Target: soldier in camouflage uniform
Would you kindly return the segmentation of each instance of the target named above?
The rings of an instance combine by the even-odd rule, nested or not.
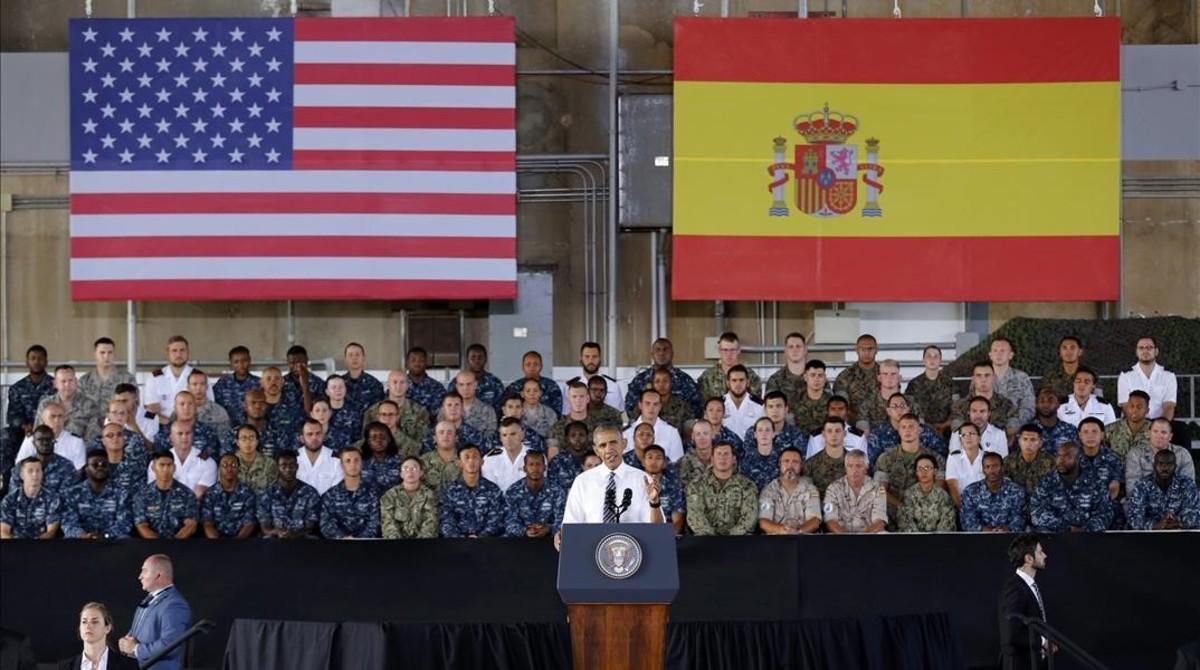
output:
[[[558,487],[565,491],[569,491],[574,480],[583,470],[583,465],[587,455],[593,453],[591,442],[591,431],[583,421],[571,421],[566,427],[562,444],[558,454],[552,457],[548,465],[547,478],[550,484]]]
[[[758,513],[758,490],[752,481],[736,471],[736,460],[732,446],[727,443],[719,443],[714,446],[713,465],[698,481],[692,483],[687,489],[688,525],[696,535],[751,535],[757,527]]]
[[[121,488],[110,479],[107,453],[102,449],[92,449],[87,452],[86,480],[65,490],[62,495],[62,528],[65,537],[80,539],[111,539],[128,537],[132,527],[129,503],[129,492]]]
[[[1161,451],[1168,450],[1175,453],[1177,474],[1188,479],[1196,480],[1195,464],[1189,451],[1171,442],[1173,434],[1171,422],[1164,417],[1158,417],[1151,422],[1147,445],[1132,449],[1125,457],[1125,479],[1127,487],[1154,473],[1154,455]]]
[[[447,422],[443,422],[436,425],[434,431],[434,450],[420,455],[423,472],[423,483],[438,493],[460,476],[460,470],[457,438],[453,426]]]
[[[688,422],[696,418],[690,406],[680,398],[673,394],[671,375],[666,369],[659,369],[652,375],[651,387],[659,393],[662,400],[662,406],[658,416],[676,428],[681,428]]]
[[[725,413],[724,398],[710,398],[704,405],[705,412],[704,417],[716,431],[713,440],[714,444],[723,441],[727,441],[735,447],[735,453],[743,453],[745,448],[742,436],[735,434],[723,424]]]
[[[822,432],[825,444],[820,452],[806,460],[804,469],[823,497],[828,486],[845,475],[845,458],[847,451],[844,445],[846,430],[845,421],[839,417],[827,417]]]
[[[348,404],[345,399],[345,385],[341,377],[333,376],[326,384],[327,399],[314,402],[312,415],[324,426],[329,443],[339,448],[353,444],[363,433],[361,421],[362,413]]]
[[[690,446],[685,452],[684,456],[674,465],[682,487],[686,490],[687,486],[696,481],[711,467],[712,450],[714,442],[712,424],[703,418],[695,422],[692,429]]]
[[[899,431],[901,438],[901,443],[882,454],[877,462],[875,472],[875,481],[887,490],[889,518],[894,519],[904,493],[910,487],[918,481],[914,463],[922,456],[928,456],[934,459],[937,466],[935,478],[940,481],[945,479],[945,461],[941,456],[920,443],[921,425],[915,414],[906,414],[901,418]]]
[[[115,397],[107,403],[107,413],[101,422],[102,426],[115,425],[121,428],[126,452],[143,461],[143,465],[148,458],[150,450],[146,438],[140,433],[129,427],[136,427],[136,422],[129,421],[129,415],[125,403]],[[88,441],[87,446],[89,450],[95,448],[104,449],[102,441],[103,427],[100,432],[92,439]]]
[[[174,409],[170,422],[161,425],[155,440],[155,444],[161,446],[169,445],[172,428],[177,425],[186,428],[190,427],[192,434],[192,445],[203,458],[217,458],[222,452],[222,443],[217,433],[213,427],[199,421],[197,417],[197,410],[194,397],[190,391],[181,391],[175,396]]]
[[[474,373],[478,384],[476,397],[498,412],[504,395],[505,385],[497,376],[487,371],[488,354],[487,350],[482,344],[473,343],[467,347],[466,356],[466,369]],[[453,380],[447,386],[447,391],[451,390]]]
[[[384,493],[380,500],[380,511],[383,539],[428,539],[437,537],[438,529],[438,504],[436,492],[421,483],[423,471],[420,459],[412,456],[406,458],[401,466],[401,483]]]
[[[774,446],[777,453],[786,448],[795,448],[803,452],[807,446],[808,434],[791,425],[786,422],[787,412],[787,400],[782,391],[772,391],[765,396],[763,405],[764,417],[771,419],[774,436]],[[751,427],[743,437],[743,447],[746,452],[754,451],[749,447],[755,444],[755,428]],[[739,452],[737,455],[740,461],[745,454]]]
[[[1067,442],[1078,443],[1078,433],[1075,426],[1059,419],[1058,414],[1060,402],[1054,391],[1048,388],[1043,388],[1038,392],[1035,406],[1036,418],[1036,424],[1040,430],[1043,443],[1043,449],[1052,455],[1056,453],[1059,446]]]
[[[541,375],[543,364],[541,354],[535,351],[529,351],[522,356],[522,366],[523,376],[509,384],[505,389],[504,396],[522,396],[522,391],[527,380],[536,380],[541,391],[540,402],[557,415],[562,405],[562,393],[557,384],[554,380]],[[607,383],[605,387],[607,394]]]
[[[62,406],[65,412],[66,431],[83,439],[90,439],[99,432],[99,419],[102,413],[101,406],[95,403],[89,398],[78,391],[78,384],[73,366],[61,365],[55,369],[54,378],[55,394],[42,397],[39,401],[37,415],[41,417],[43,408],[52,403],[56,403]]]
[[[1022,424],[1018,419],[1017,409],[1009,399],[995,391],[994,386],[995,373],[990,363],[986,362],[975,363],[973,371],[971,391],[968,396],[955,402],[951,412],[951,428],[956,429],[969,420],[969,410],[971,401],[978,397],[988,400],[990,408],[990,423],[1007,432],[1010,438]]]
[[[857,362],[839,373],[833,385],[833,393],[849,399],[851,416],[856,422],[860,406],[878,389],[879,365],[874,361],[879,347],[873,335],[863,334],[856,341]]]
[[[486,441],[484,436],[463,420],[462,407],[462,398],[455,392],[448,392],[443,396],[440,415],[446,417],[437,423],[448,423],[456,429],[457,442],[459,446],[466,444],[474,444],[482,447]],[[432,427],[426,431],[421,444],[421,452],[431,451],[434,447],[434,431]]]
[[[673,365],[673,345],[668,338],[658,338],[651,346],[652,365],[639,371],[629,383],[624,403],[626,415],[634,415],[643,390],[649,387],[653,373],[656,369],[665,368],[671,373],[673,392],[690,407],[695,416],[703,413],[703,400],[696,382],[690,375]]]
[[[949,374],[944,374],[941,368],[942,352],[936,345],[928,345],[923,352],[924,372],[908,382],[905,393],[918,409],[917,414],[927,424],[943,435],[950,430],[950,411],[955,398],[953,382]]]
[[[367,426],[362,446],[356,444],[355,447],[364,453],[363,481],[372,486],[378,491],[386,491],[400,483],[401,475],[400,470],[402,458],[413,455],[400,456],[392,433],[384,424],[376,422]]]
[[[751,440],[742,455],[735,454],[737,469],[755,485],[756,490],[760,490],[779,476],[778,459],[782,449],[776,445],[774,428],[771,419],[767,417],[760,417],[747,435]],[[722,443],[718,441],[714,446],[714,451]]]
[[[256,515],[264,537],[291,539],[316,536],[319,518],[320,496],[315,488],[297,478],[298,467],[296,451],[283,451],[278,458],[279,479],[258,494]]]
[[[787,448],[781,451],[779,458],[779,477],[766,485],[759,494],[759,527],[765,534],[791,534],[810,533],[818,530],[822,521],[820,494],[809,478],[803,476],[803,452],[794,448]]]
[[[964,532],[1023,532],[1027,525],[1025,512],[1026,500],[1025,489],[1019,484],[1005,477],[1003,459],[995,452],[984,452],[982,456],[984,479],[973,483],[966,487],[961,496],[960,519]]]
[[[402,457],[421,454],[428,423],[427,415],[424,410],[414,402],[406,400],[402,407],[389,398],[376,404],[373,412],[366,412],[367,417],[373,414],[375,418],[363,425],[368,426],[376,422],[383,424],[390,431],[397,446],[398,454]]]
[[[1022,427],[1018,435],[1019,450],[1009,454],[1004,460],[1004,474],[1025,489],[1027,495],[1032,495],[1039,480],[1053,470],[1055,465],[1055,459],[1042,450],[1042,442],[1039,429],[1033,424],[1028,424]]]
[[[547,434],[546,439],[547,448],[559,449],[565,441],[565,432],[572,423],[582,423],[589,433],[597,424],[592,423],[592,419],[588,412],[589,395],[587,385],[579,381],[573,381],[568,383],[566,392],[567,412],[552,425]]]
[[[54,539],[61,523],[62,499],[58,493],[46,490],[41,484],[41,462],[35,457],[28,457],[17,463],[14,469],[14,477],[19,470],[22,484],[9,492],[0,504],[0,539]]]
[[[822,360],[812,360],[806,364],[804,375],[806,387],[789,403],[789,410],[792,415],[794,424],[798,429],[807,434],[821,430],[827,411],[828,402],[832,396],[826,390],[827,383],[826,366]]]
[[[97,368],[84,373],[78,380],[78,392],[88,398],[90,403],[96,407],[104,408],[115,393],[116,386],[120,384],[137,384],[136,376],[128,371],[121,370],[114,365],[115,346],[111,338],[101,337],[94,342],[94,355]]]
[[[347,405],[359,415],[370,406],[384,398],[386,394],[382,383],[365,369],[365,348],[357,342],[350,342],[344,347],[343,356],[347,371],[339,376],[344,382],[346,391],[345,398]],[[325,390],[328,394],[328,379]]]
[[[477,445],[464,445],[459,453],[460,476],[442,489],[439,499],[440,530],[442,537],[459,538],[495,537],[504,534],[507,509],[503,494],[495,484],[481,476],[482,456]]]
[[[1011,401],[1016,411],[1016,421],[1022,425],[1032,420],[1035,413],[1034,407],[1036,400],[1032,383],[1028,374],[1010,366],[1015,350],[1011,342],[1004,338],[995,338],[990,345],[989,356],[993,366],[994,380],[994,387],[997,393]]]
[[[737,333],[727,332],[720,335],[717,345],[719,358],[717,363],[703,372],[698,381],[699,390],[702,398],[706,401],[710,398],[717,397],[724,397],[727,390],[727,374],[730,368],[739,364],[741,348]],[[748,392],[751,396],[761,397],[762,391],[762,380],[755,371],[747,366]]]
[[[107,424],[102,430],[99,444],[88,449],[103,451],[106,457],[108,485],[121,491],[124,496],[127,506],[136,490],[145,485],[149,455],[141,449],[134,453],[127,446],[127,431],[117,424]]]
[[[42,463],[41,487],[51,493],[58,494],[78,482],[78,474],[71,460],[54,452],[55,442],[53,430],[47,426],[38,426],[31,436],[36,458]],[[22,486],[21,468],[13,467],[9,481],[9,491],[16,491]]]
[[[546,438],[524,419],[524,401],[518,396],[504,398],[502,402],[501,421],[511,416],[520,420],[524,437],[523,444],[532,451],[547,451]],[[499,431],[486,437],[484,443],[484,453],[488,453],[496,448],[500,448]],[[552,459],[555,454],[552,450],[546,454]]]
[[[1083,352],[1081,341],[1075,335],[1067,335],[1060,339],[1058,350],[1060,363],[1044,373],[1040,382],[1040,388],[1050,388],[1060,399],[1065,398],[1073,392],[1073,380],[1075,373],[1079,368]]]
[[[1080,469],[1089,473],[1106,486],[1110,505],[1113,509],[1113,520],[1109,528],[1114,530],[1123,528],[1125,524],[1124,508],[1121,502],[1125,471],[1123,459],[1104,443],[1104,423],[1095,417],[1087,417],[1081,421],[1078,430],[1081,450],[1079,455]]]
[[[1135,448],[1149,445],[1150,422],[1146,420],[1149,404],[1149,395],[1142,391],[1132,391],[1124,407],[1124,417],[1106,427],[1106,436],[1111,449],[1124,459]]]
[[[208,401],[208,375],[200,370],[193,370],[188,376],[188,391],[192,394],[196,407],[196,418],[197,422],[212,428],[218,439],[229,434],[231,427],[231,422],[228,413],[217,403]]]
[[[254,427],[257,433],[257,448],[262,454],[274,457],[283,451],[295,451],[296,434],[285,433],[285,428],[271,421],[267,415],[267,406],[265,393],[260,387],[246,391],[243,400],[243,413],[245,424]],[[237,426],[232,429],[223,447],[224,451],[237,450]]]
[[[283,380],[283,390],[284,402],[290,407],[296,407],[303,417],[311,414],[312,404],[317,401],[326,397],[324,380],[309,371],[307,350],[303,346],[294,345],[286,352],[286,358],[289,371]]]
[[[1128,501],[1128,515],[1130,528],[1137,530],[1200,529],[1200,498],[1195,481],[1176,474],[1176,456],[1171,450],[1162,449],[1154,455],[1154,475],[1143,479],[1131,486]]]
[[[328,539],[369,538],[379,537],[380,519],[379,492],[362,478],[362,454],[355,448],[344,448],[338,454],[344,476],[342,481],[327,490],[321,498],[320,528],[322,536]]]
[[[867,473],[867,455],[859,451],[850,451],[844,455],[845,476],[830,484],[824,496],[824,522],[829,533],[876,533],[885,530],[887,520],[885,489],[871,480]]]
[[[765,392],[779,391],[784,393],[788,406],[792,405],[806,392],[806,381],[804,376],[807,354],[806,340],[803,335],[797,332],[793,332],[785,336],[784,352],[785,356],[785,365],[771,375],[768,379],[765,386]]]
[[[257,494],[261,492],[276,482],[278,478],[278,471],[275,461],[270,457],[258,452],[258,431],[251,425],[242,425],[237,430],[236,444],[237,448],[235,453],[238,460],[238,480],[245,484]]]
[[[899,363],[892,359],[886,359],[878,363],[877,386],[869,392],[859,404],[855,427],[864,432],[868,431],[871,425],[888,420],[887,408],[889,399],[900,391],[901,380]],[[918,410],[912,407],[913,401],[906,398],[911,410],[914,414],[919,414]]]
[[[213,386],[213,394],[216,403],[225,409],[233,426],[245,423],[244,399],[247,392],[261,387],[261,381],[259,377],[250,373],[251,357],[249,349],[239,345],[229,351],[229,361],[232,372],[221,376]]]
[[[607,396],[607,381],[601,376],[597,375],[588,380],[587,385],[589,396],[589,402],[587,408],[588,415],[593,429],[597,426],[606,424],[617,425],[624,423],[620,412],[609,405],[605,400]]]
[[[475,374],[467,370],[459,372],[452,381],[454,385],[454,392],[461,397],[463,421],[474,428],[480,435],[489,435],[498,429],[497,413],[495,407],[477,398],[478,382]],[[443,420],[444,416],[439,412],[438,420]]]
[[[566,500],[566,492],[545,479],[546,467],[545,454],[540,452],[530,452],[525,456],[523,469],[527,476],[510,485],[505,494],[507,513],[505,527],[506,535],[510,537],[543,538],[558,532]]]
[[[152,466],[155,480],[148,485],[141,487],[134,495],[131,502],[132,521],[139,536],[146,539],[165,538],[185,539],[194,536],[199,526],[199,501],[192,490],[174,479],[175,470],[174,457],[170,451],[160,451],[153,457]]]
[[[283,391],[284,386],[283,377],[278,368],[268,367],[262,373],[262,391],[264,395],[266,411],[266,430],[260,428],[261,444],[268,455],[274,456],[281,450],[298,450],[298,436],[302,430],[307,413],[302,402],[303,396],[297,396],[294,391],[290,399]],[[279,442],[271,442],[270,437],[278,438]],[[250,416],[249,407],[246,416]],[[251,392],[247,392],[248,399]]]
[[[625,462],[633,467],[643,470],[657,482],[660,490],[659,498],[664,519],[669,521],[674,527],[677,536],[684,534],[687,508],[686,503],[686,493],[677,475],[675,465],[670,463],[664,449],[660,445],[651,444],[638,454],[636,450],[625,454]],[[634,453],[635,459],[631,462],[628,456]]]
[[[1061,445],[1055,457],[1056,470],[1039,480],[1030,501],[1030,515],[1032,524],[1038,532],[1054,533],[1059,532],[1101,532],[1109,528],[1112,521],[1112,510],[1105,485],[1089,472],[1082,471],[1079,466],[1079,448],[1073,441]]]
[[[880,456],[886,451],[900,444],[901,440],[899,429],[901,417],[907,414],[920,415],[912,410],[904,394],[897,393],[890,396],[887,401],[887,420],[873,425],[867,437],[867,450],[870,466],[874,468]],[[946,442],[927,424],[921,423],[919,427],[919,440],[922,446],[930,449],[945,458],[947,451]]]
[[[246,539],[254,533],[257,523],[257,500],[254,491],[238,479],[239,460],[237,454],[226,454],[220,457],[217,484],[207,489],[201,501],[201,521],[205,537],[210,539],[227,538]]]
[[[31,433],[37,421],[37,407],[42,397],[52,395],[54,391],[53,378],[45,372],[48,356],[45,348],[36,344],[29,347],[26,353],[27,375],[11,385],[8,389],[8,395],[4,434],[0,436],[4,442],[0,449],[0,474],[7,475],[18,447],[25,437]]]
[[[936,477],[938,465],[933,454],[920,454],[914,464],[916,482],[906,489],[897,515],[897,529],[901,532],[954,532],[956,528],[956,510],[948,492],[938,484]]]

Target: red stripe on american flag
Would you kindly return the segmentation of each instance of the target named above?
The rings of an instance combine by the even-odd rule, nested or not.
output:
[[[70,199],[71,214],[82,214],[291,213],[329,213],[500,214],[513,215],[516,211],[516,195],[506,194],[349,193],[190,193],[184,194],[130,193],[126,194],[73,194]]]
[[[294,169],[401,170],[458,171],[486,171],[509,172],[515,170],[515,152],[399,151],[353,151],[297,150],[293,154]]]
[[[514,42],[515,19],[511,17],[479,17],[473,18],[406,17],[402,18],[338,18],[296,19],[294,23],[295,41],[340,41],[355,42],[388,41],[443,42]]]
[[[381,108],[359,107],[298,107],[294,109],[293,122],[297,128],[412,128],[435,129],[515,129],[515,109],[447,108]]]
[[[441,65],[362,63],[345,64],[329,63],[297,63],[294,70],[295,84],[368,84],[391,85],[440,85],[513,86],[515,78],[514,68],[510,65]]]
[[[514,258],[516,253],[515,238],[358,236],[295,236],[289,237],[248,235],[235,237],[215,236],[96,237],[76,237],[71,240],[71,258],[180,257],[257,257],[266,256],[289,257],[336,257],[487,258]]]
[[[141,280],[71,281],[72,300],[116,300],[193,301],[220,300],[285,300],[299,297],[316,300],[448,299],[512,299],[516,297],[517,286],[515,281],[395,280],[350,280],[334,279],[288,280],[252,279],[240,280]]]

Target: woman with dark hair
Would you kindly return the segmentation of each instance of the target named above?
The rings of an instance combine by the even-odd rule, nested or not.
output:
[[[108,646],[108,637],[113,627],[113,621],[110,612],[104,604],[96,602],[88,602],[81,608],[79,624],[79,636],[83,643],[83,652],[58,662],[58,670],[137,670],[138,666],[136,661],[117,652]]]
[[[363,481],[375,486],[380,493],[387,491],[399,483],[401,460],[398,454],[398,446],[390,429],[382,422],[371,422],[365,427],[361,450],[364,454],[363,473]]]

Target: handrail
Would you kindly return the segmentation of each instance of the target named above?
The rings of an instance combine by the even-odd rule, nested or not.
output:
[[[1031,617],[1016,613],[1010,613],[1007,619],[1019,621],[1026,625],[1029,630],[1030,642],[1030,655],[1031,667],[1038,667],[1038,660],[1037,655],[1041,648],[1039,637],[1044,637],[1067,652],[1086,667],[1092,670],[1108,670],[1108,666],[1102,663],[1073,641],[1038,617]],[[1048,654],[1047,659],[1048,669],[1053,670],[1054,664],[1053,654]]]
[[[211,620],[207,619],[202,619],[198,621],[174,641],[158,652],[147,658],[145,662],[140,665],[141,670],[145,670],[149,668],[195,637],[201,634],[208,634],[215,627],[215,623]]]

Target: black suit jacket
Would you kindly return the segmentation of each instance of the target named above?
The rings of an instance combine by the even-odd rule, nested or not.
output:
[[[1004,670],[1030,670],[1034,667],[1040,668],[1045,666],[1044,658],[1035,667],[1030,665],[1030,655],[1031,651],[1029,627],[1022,622],[1008,619],[1008,614],[1017,614],[1039,619],[1042,615],[1036,598],[1028,585],[1014,572],[1009,574],[1000,592],[998,604],[998,620],[1000,636],[1001,666]],[[1041,640],[1039,635],[1035,640]],[[1041,642],[1035,642],[1035,647]]]
[[[107,666],[108,670],[138,670],[139,666],[136,660],[123,655],[116,648],[110,648]],[[78,670],[81,666],[82,656],[82,652],[69,658],[61,660],[58,664],[58,670]]]
[[[36,670],[37,663],[33,653],[29,637],[19,632],[0,628],[0,668],[7,670],[11,668],[15,670]]]

